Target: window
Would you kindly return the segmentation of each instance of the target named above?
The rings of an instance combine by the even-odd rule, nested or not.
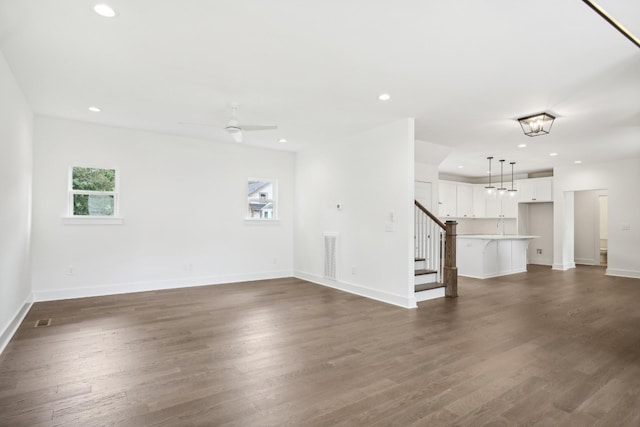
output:
[[[72,167],[70,172],[69,193],[69,216],[74,217],[115,217],[118,213],[118,182],[117,171],[114,169],[104,169],[84,167]]]
[[[249,178],[247,188],[248,206],[247,219],[251,219],[272,220],[277,219],[276,200],[276,194],[277,186],[275,180],[267,179],[259,179]]]

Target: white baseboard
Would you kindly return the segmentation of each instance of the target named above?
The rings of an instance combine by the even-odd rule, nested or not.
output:
[[[575,264],[588,265],[599,265],[600,263],[595,261],[594,259],[588,258],[574,258]]]
[[[574,262],[570,262],[572,263],[567,263],[563,264],[559,263],[555,263],[552,265],[552,269],[555,270],[567,271],[566,270],[577,268],[576,267]]]
[[[486,279],[500,277],[514,274],[523,273],[527,272],[526,268],[524,269],[518,269],[507,272],[498,273],[494,273],[482,275],[478,275],[464,274],[458,273],[459,275],[460,276],[472,278],[477,279]]]
[[[552,260],[543,258],[530,258],[530,261],[529,259],[528,264],[541,265],[548,266],[552,266],[553,264]]]
[[[12,319],[4,329],[0,335],[0,355],[2,353],[26,316],[33,304],[33,295],[30,293],[21,306],[14,315]]]
[[[50,290],[33,290],[34,302],[59,300],[129,293],[193,287],[250,281],[283,278],[293,276],[293,272],[289,270],[281,271],[261,272],[255,273],[179,279],[158,280],[139,282],[92,286],[88,287]]]
[[[635,270],[617,269],[607,268],[605,274],[609,276],[613,276],[631,278],[636,278],[640,279],[640,271]]]
[[[408,297],[368,288],[358,285],[345,282],[329,280],[323,277],[299,271],[294,271],[294,277],[314,283],[340,290],[361,296],[398,306],[405,308],[416,308],[415,299]]]

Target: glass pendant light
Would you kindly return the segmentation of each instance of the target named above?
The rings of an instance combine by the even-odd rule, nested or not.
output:
[[[491,162],[493,158],[492,156],[488,157],[487,158],[489,162],[489,172],[488,170],[489,176],[489,182],[488,186],[485,186],[485,190],[486,189],[488,194],[492,194],[493,190],[495,188],[491,183],[492,174],[491,173]]]
[[[514,197],[517,191],[518,190],[514,188],[514,165],[517,163],[515,162],[510,162],[511,168],[512,169],[511,174],[511,189],[508,190],[510,196],[513,197]]]
[[[502,159],[500,161],[499,159],[500,165],[500,187],[498,188],[498,192],[500,196],[504,195],[504,194],[507,189],[504,187],[503,182],[503,166],[505,161],[506,160]]]

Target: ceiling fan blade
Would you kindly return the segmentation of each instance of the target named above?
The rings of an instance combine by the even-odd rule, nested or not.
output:
[[[273,130],[278,128],[278,126],[274,125],[240,125],[241,129],[245,131],[252,131],[269,130]]]
[[[227,130],[234,140],[234,141],[239,143],[242,142],[242,132],[239,130],[231,130],[227,129]]]
[[[196,126],[213,127],[217,127],[216,125],[203,123],[189,122],[179,122],[177,123],[181,125]]]

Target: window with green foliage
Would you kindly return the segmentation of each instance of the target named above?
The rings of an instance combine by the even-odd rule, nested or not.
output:
[[[117,215],[118,209],[118,197],[117,190],[118,186],[117,171],[114,169],[106,169],[83,167],[73,167],[70,174],[69,197],[69,212],[71,216],[87,216],[108,217]]]

